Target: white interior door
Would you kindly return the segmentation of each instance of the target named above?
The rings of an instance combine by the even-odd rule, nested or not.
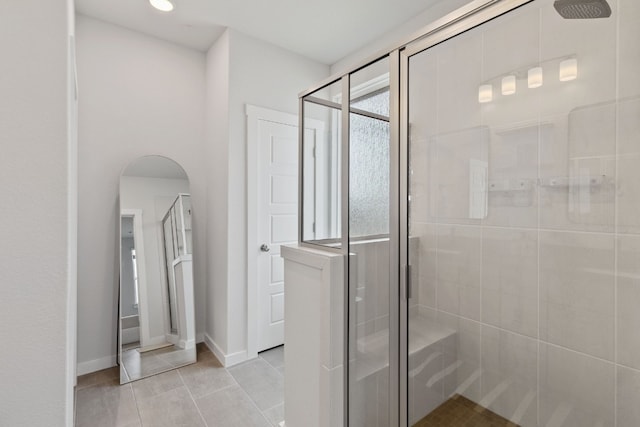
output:
[[[298,182],[298,127],[290,124],[261,120],[259,124],[258,139],[258,175],[259,179],[258,196],[258,239],[260,243],[260,249],[258,257],[258,346],[257,351],[261,351],[284,343],[284,269],[283,260],[280,256],[280,245],[297,242]]]

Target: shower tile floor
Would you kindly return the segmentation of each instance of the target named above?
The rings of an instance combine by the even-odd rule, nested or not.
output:
[[[117,367],[79,377],[76,389],[76,426],[107,427],[220,426],[267,427],[278,426],[284,418],[284,347],[282,346],[260,353],[258,358],[226,369],[203,344],[198,344],[198,363],[123,385],[119,385],[119,368]]]
[[[517,427],[519,426],[507,420],[491,411],[460,395],[457,395],[452,397],[414,425],[413,427]]]

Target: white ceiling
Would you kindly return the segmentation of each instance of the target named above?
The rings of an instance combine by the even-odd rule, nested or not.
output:
[[[229,27],[323,63],[332,64],[352,52],[381,36],[441,0],[209,0],[172,0],[176,8],[170,14],[157,11],[150,6],[147,0],[76,0],[76,10],[83,14],[203,51],[207,50],[225,28]]]

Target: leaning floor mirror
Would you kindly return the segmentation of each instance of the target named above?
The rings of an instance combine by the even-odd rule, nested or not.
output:
[[[120,252],[119,347],[120,381],[123,384],[196,362],[194,299],[193,285],[191,208],[188,177],[183,168],[172,160],[159,156],[145,156],[135,160],[126,167],[120,178]]]

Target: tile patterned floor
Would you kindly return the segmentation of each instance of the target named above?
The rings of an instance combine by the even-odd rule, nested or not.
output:
[[[119,384],[119,371],[117,367],[79,377],[76,392],[76,427],[128,427],[201,426],[205,427],[222,426],[265,427],[277,426],[284,418],[284,355],[282,346],[262,353],[258,358],[227,369],[221,365],[204,345],[198,345],[198,363],[123,385]]]
[[[414,427],[518,427],[516,424],[512,423],[491,411],[460,395],[456,395],[449,399],[413,426]]]

